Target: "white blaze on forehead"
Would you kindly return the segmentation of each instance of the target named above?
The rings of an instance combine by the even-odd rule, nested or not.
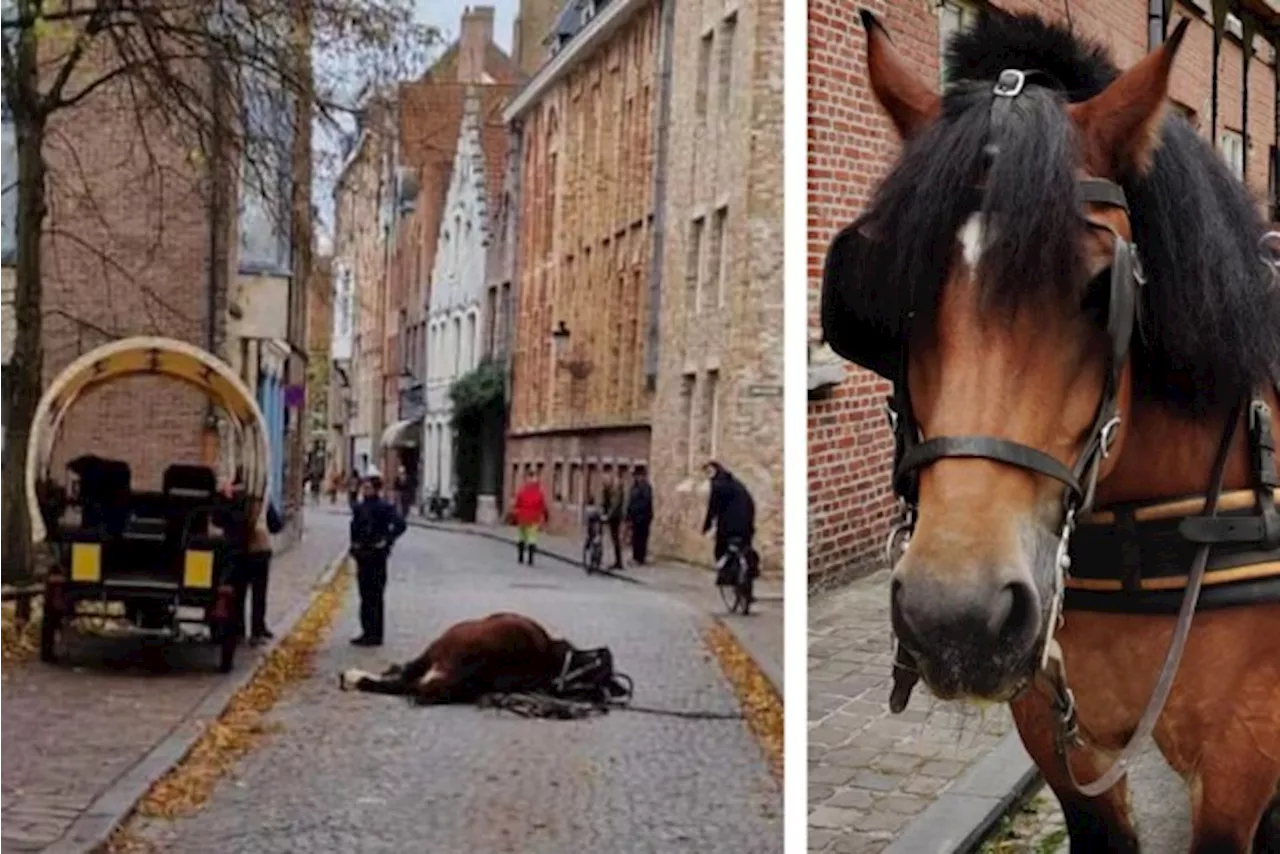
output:
[[[355,668],[351,668],[342,673],[340,679],[340,688],[343,690],[353,690],[362,679],[369,679],[377,681],[378,677],[371,673]]]
[[[419,681],[419,687],[425,687],[434,682],[442,681],[446,676],[445,671],[438,669],[434,664]]]
[[[965,264],[971,272],[977,269],[979,262],[988,242],[984,218],[979,212],[970,215],[960,229],[957,236],[962,248],[962,256]]]

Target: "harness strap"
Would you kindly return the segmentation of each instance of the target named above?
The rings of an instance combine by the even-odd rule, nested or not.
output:
[[[1078,498],[1083,497],[1083,491],[1076,474],[1054,457],[1031,447],[1006,440],[985,436],[945,436],[927,440],[910,448],[902,458],[898,466],[899,478],[937,460],[953,457],[990,459],[1046,475],[1063,483]]]
[[[1207,543],[1199,547],[1188,577],[1185,593],[1172,640],[1154,690],[1131,738],[1111,766],[1097,780],[1082,784],[1075,775],[1068,752],[1071,746],[1082,744],[1075,720],[1074,700],[1067,685],[1059,649],[1057,666],[1049,677],[1050,686],[1043,685],[1046,680],[1036,680],[1059,711],[1061,728],[1058,734],[1056,750],[1066,774],[1075,788],[1087,797],[1095,797],[1111,789],[1127,772],[1128,767],[1151,734],[1167,700],[1177,673],[1192,623],[1212,545]],[[1244,407],[1243,398],[1233,407],[1216,453],[1205,510],[1207,516],[1214,517],[1218,511],[1218,501],[1223,489],[1227,459]]]

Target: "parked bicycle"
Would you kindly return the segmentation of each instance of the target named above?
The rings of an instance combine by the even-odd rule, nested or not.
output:
[[[717,565],[717,586],[725,605],[732,614],[740,611],[743,615],[748,615],[753,600],[754,578],[742,541],[736,538],[729,541],[726,552]]]

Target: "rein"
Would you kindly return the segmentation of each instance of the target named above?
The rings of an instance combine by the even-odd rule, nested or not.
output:
[[[1062,652],[1053,634],[1061,624],[1077,516],[1092,509],[1102,461],[1109,455],[1120,423],[1119,386],[1138,322],[1139,290],[1146,283],[1135,247],[1111,226],[1093,219],[1082,211],[1087,227],[1109,231],[1114,239],[1107,332],[1111,342],[1105,386],[1088,437],[1074,465],[1069,467],[1041,450],[994,436],[946,436],[924,439],[912,412],[908,380],[908,327],[899,339],[901,354],[887,414],[895,439],[894,489],[899,501],[903,520],[891,530],[885,549],[892,563],[895,547],[908,548],[917,517],[919,470],[943,458],[984,458],[1049,477],[1063,484],[1063,516],[1054,568],[1055,580],[1039,667],[1032,684],[1050,697],[1057,719],[1056,750],[1075,789],[1092,798],[1107,791],[1120,780],[1162,713],[1179,667],[1205,577],[1213,544],[1260,543],[1264,549],[1280,550],[1280,515],[1276,510],[1275,490],[1280,483],[1275,467],[1276,443],[1270,428],[1271,412],[1260,391],[1252,391],[1234,404],[1215,457],[1203,514],[1184,518],[1177,533],[1196,546],[1170,646],[1156,684],[1136,728],[1114,763],[1098,779],[1083,784],[1075,778],[1067,753],[1072,746],[1086,746],[1079,729],[1074,698],[1068,686]],[[1256,517],[1218,517],[1228,454],[1243,414],[1248,420]],[[996,141],[987,147],[989,157],[999,155],[998,134],[1011,118],[1012,104],[1030,80],[1049,77],[1041,72],[1005,69],[994,86],[991,127]],[[910,653],[897,642],[889,710],[896,714],[905,709],[919,674]],[[1130,214],[1123,188],[1111,181],[1090,177],[1077,181],[1077,202],[1119,208]],[[1275,241],[1280,235],[1268,235],[1264,240]],[[908,326],[915,313],[907,312]]]

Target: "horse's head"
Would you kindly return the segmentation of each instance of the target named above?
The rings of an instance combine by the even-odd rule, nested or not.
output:
[[[895,337],[904,343],[906,416],[919,428],[904,467],[917,516],[909,548],[893,570],[891,607],[894,630],[936,695],[1008,699],[1025,684],[1039,662],[1059,581],[1059,544],[1069,507],[1080,505],[1092,482],[1107,475],[1123,447],[1124,429],[1112,417],[1129,409],[1128,340],[1133,331],[1136,274],[1115,290],[1112,269],[1127,270],[1131,222],[1116,180],[1144,171],[1158,142],[1171,62],[1185,31],[1185,22],[1165,44],[1089,99],[1071,104],[1047,76],[1012,74],[1001,81],[957,81],[942,99],[900,58],[883,26],[865,12],[870,86],[906,144],[902,158],[877,194],[865,226],[888,255],[895,292],[867,311],[906,316]]]

